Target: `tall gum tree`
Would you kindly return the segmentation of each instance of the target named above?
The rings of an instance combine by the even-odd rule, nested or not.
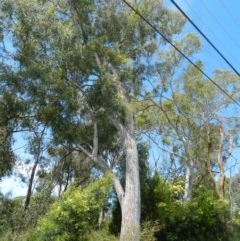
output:
[[[175,166],[184,166],[185,174],[185,188],[183,199],[187,201],[191,200],[194,180],[202,180],[206,179],[210,186],[215,188],[216,194],[220,199],[224,199],[224,191],[225,173],[228,159],[231,157],[232,151],[234,145],[233,138],[237,144],[239,119],[234,117],[235,113],[231,114],[233,105],[230,99],[207,79],[205,79],[199,71],[192,66],[186,66],[184,71],[176,77],[175,72],[168,78],[165,85],[169,92],[166,99],[166,93],[158,91],[152,104],[154,107],[149,113],[155,121],[157,135],[163,144],[160,148],[169,154],[171,161],[175,162]],[[238,96],[238,86],[237,79],[231,72],[222,70],[216,70],[212,78],[232,96]],[[171,53],[163,56],[168,59],[168,63],[173,66],[182,63],[174,57],[168,57],[176,55]],[[191,42],[187,45],[192,46],[194,51],[198,45],[196,41],[189,39]],[[197,62],[198,68],[203,68],[202,62]],[[156,115],[156,109],[160,110],[162,115]]]
[[[140,237],[140,195],[139,168],[135,125],[136,103],[144,98],[145,91],[148,87],[148,79],[155,79],[158,74],[154,62],[157,52],[166,43],[147,24],[121,1],[110,0],[104,1],[82,0],[71,0],[67,1],[59,0],[25,0],[9,1],[2,1],[1,10],[3,15],[2,26],[9,26],[3,31],[11,33],[13,49],[13,59],[17,64],[14,69],[14,83],[19,89],[19,95],[31,103],[29,110],[37,120],[51,127],[53,137],[58,144],[70,143],[83,153],[97,166],[104,172],[110,173],[121,205],[122,218],[120,241],[138,241]],[[169,39],[174,39],[176,34],[180,33],[181,29],[185,22],[180,15],[172,10],[166,9],[161,1],[128,1],[136,8]],[[101,140],[99,133],[104,122],[114,127],[117,134],[123,141],[126,166],[125,182],[123,186],[100,152]],[[92,142],[87,142],[81,137],[80,128],[92,126]]]

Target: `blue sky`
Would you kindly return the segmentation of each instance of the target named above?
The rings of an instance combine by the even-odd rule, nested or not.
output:
[[[239,19],[240,11],[240,0],[208,0],[210,1],[202,0],[174,0],[194,22],[201,30],[213,43],[231,63],[237,70],[240,70],[240,23]],[[202,38],[202,52],[201,57],[206,65],[205,70],[207,74],[211,75],[213,70],[217,68],[224,69],[230,69],[228,66],[209,44]],[[186,32],[192,31],[193,32],[197,31],[190,25],[192,24],[187,24],[185,28]],[[172,5],[169,0],[167,0],[168,4]]]
[[[237,70],[240,70],[240,17],[240,1],[238,0],[174,0],[195,23],[231,63]],[[199,57],[205,64],[205,72],[211,77],[214,69],[230,69],[229,67],[208,43],[202,38],[202,49]],[[13,191],[13,196],[24,195],[26,194],[26,185],[20,184],[20,180],[15,178],[5,178],[0,184],[1,190],[5,193],[9,191]],[[26,144],[20,137],[15,145],[14,149],[17,149],[17,155],[25,155],[23,146]],[[197,31],[189,24],[187,24],[184,29],[185,33]],[[165,3],[172,8],[175,8],[170,2],[170,0],[166,0]],[[238,160],[239,151],[235,151],[234,155]],[[240,108],[236,106],[236,114],[240,112]]]
[[[240,22],[240,0],[208,0],[210,1],[202,0],[174,0],[177,4],[189,17],[216,47],[232,65],[240,73]],[[229,66],[210,45],[195,29],[189,22],[184,28],[184,32],[195,32],[201,37],[202,47],[199,57],[204,63],[204,71],[208,76],[212,77],[214,69],[232,70]],[[233,149],[233,158],[228,163],[228,173],[225,175],[230,175],[233,173],[239,172],[240,168],[239,164],[234,167],[234,163],[239,163],[240,160],[240,149]],[[238,116],[240,119],[240,107],[234,104],[230,110],[229,108],[229,115]],[[172,8],[176,8],[171,4],[169,0],[164,1]]]
[[[240,0],[208,0],[210,1],[202,0],[174,0],[207,37],[233,66],[240,73],[240,19]],[[200,36],[202,43],[202,49],[200,53],[199,58],[204,62],[205,68],[204,70],[207,75],[212,76],[215,69],[232,70],[229,66],[200,34],[195,29],[189,22],[184,29],[185,32],[196,32]],[[234,114],[240,117],[240,107],[234,104]],[[170,3],[170,0],[165,1],[172,7],[174,8],[173,4]]]
[[[4,194],[8,193],[13,197],[17,196],[26,195],[27,189],[27,185],[22,182],[21,179],[15,176],[11,176],[13,177],[4,177],[0,184],[0,189]],[[17,159],[23,156],[25,161],[27,158],[31,158],[31,155],[27,154],[25,150],[27,143],[21,134],[17,134],[13,136],[15,140],[16,140],[13,147],[14,152],[18,158],[16,159],[20,160],[17,163],[17,168],[14,168],[13,173],[19,173],[24,175],[30,177],[29,172],[29,167],[21,165],[21,159]]]

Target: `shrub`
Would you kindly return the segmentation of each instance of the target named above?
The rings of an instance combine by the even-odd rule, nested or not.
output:
[[[79,241],[86,240],[87,234],[98,227],[98,218],[100,211],[106,203],[107,198],[110,186],[110,182],[108,178],[104,178],[94,182],[85,188],[77,187],[72,185],[63,195],[60,200],[59,200],[53,204],[49,211],[41,221],[38,230],[39,237],[41,237],[41,241]]]

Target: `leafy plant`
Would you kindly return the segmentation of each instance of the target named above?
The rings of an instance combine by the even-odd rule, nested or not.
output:
[[[110,180],[105,177],[88,185],[86,188],[83,188],[72,185],[63,195],[60,200],[54,203],[47,214],[41,221],[38,229],[39,235],[42,238],[39,240],[44,240],[75,241],[86,240],[87,234],[92,230],[97,229],[98,225],[98,220],[99,214],[102,208],[106,206],[106,202],[110,186]]]

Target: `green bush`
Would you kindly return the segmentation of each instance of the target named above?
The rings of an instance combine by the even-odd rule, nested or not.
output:
[[[230,232],[230,241],[239,241],[240,239],[240,216],[239,211],[236,210],[236,211],[232,213],[232,217],[231,221],[228,226],[229,226]]]
[[[224,200],[217,199],[213,192],[205,192],[195,197],[189,202],[185,202],[181,200],[175,200],[173,199],[169,202],[163,202],[159,203],[159,215],[158,221],[165,227],[157,234],[158,240],[165,241],[203,241],[207,240],[216,241],[227,241],[229,237],[229,232],[227,224],[230,219],[230,215],[228,202]]]
[[[86,237],[85,241],[118,241],[118,238],[115,236],[110,234],[106,229],[102,229],[102,230],[93,231],[89,233]]]
[[[141,228],[141,236],[140,240],[143,241],[156,241],[157,239],[155,235],[157,233],[163,228],[163,225],[160,225],[158,221],[144,221]]]
[[[79,241],[86,240],[87,235],[89,232],[98,228],[98,219],[100,211],[105,205],[106,207],[106,202],[110,186],[110,181],[107,177],[102,179],[94,182],[85,188],[77,187],[72,185],[63,195],[59,201],[55,202],[52,206],[49,211],[40,222],[38,229],[38,233],[41,241]]]
[[[206,188],[196,187],[192,200],[187,202],[182,200],[184,182],[180,179],[173,183],[167,182],[156,173],[154,176],[149,178],[145,184],[142,200],[142,221],[143,223],[142,234],[146,236],[141,240],[177,241],[204,241],[208,240],[215,241],[229,241],[232,233],[234,233],[234,236],[238,237],[239,227],[236,221],[232,228],[229,228],[229,224],[231,220],[228,201],[223,200],[219,200],[214,190],[210,188],[206,190]],[[114,234],[118,234],[120,231],[121,217],[120,206],[117,201],[113,209],[113,217],[110,229]],[[157,222],[158,228],[154,229],[154,225],[148,224],[148,222],[153,223]]]

